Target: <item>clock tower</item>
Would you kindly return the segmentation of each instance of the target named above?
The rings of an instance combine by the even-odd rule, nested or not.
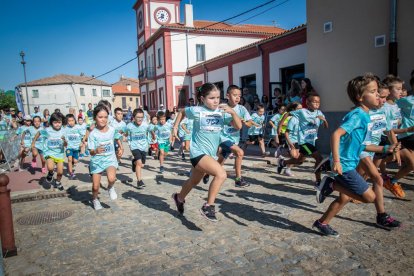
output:
[[[180,4],[181,0],[138,0],[133,7],[136,12],[137,26],[138,42],[138,46],[142,45],[145,41],[163,25],[173,23],[178,23],[180,20]]]

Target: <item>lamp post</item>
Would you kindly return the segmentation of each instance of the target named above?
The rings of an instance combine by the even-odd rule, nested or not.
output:
[[[27,82],[26,75],[26,71],[25,67],[26,63],[24,60],[25,53],[22,51],[21,50],[20,55],[22,60],[21,63],[23,65],[24,75],[25,84],[26,94],[27,113],[26,115],[30,114],[29,99],[28,95]]]

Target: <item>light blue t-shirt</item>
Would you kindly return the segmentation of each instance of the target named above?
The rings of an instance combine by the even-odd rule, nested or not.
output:
[[[40,136],[44,136],[44,142],[43,146],[44,156],[47,157],[53,157],[59,159],[64,159],[64,138],[65,132],[63,128],[59,130],[54,130],[53,127],[49,127],[40,131]]]
[[[127,126],[125,122],[121,120],[119,123],[115,118],[111,123],[111,126],[118,132],[122,134],[122,133],[126,132],[126,126]]]
[[[67,149],[78,150],[80,149],[81,143],[84,136],[83,134],[82,136],[82,129],[77,125],[70,127],[68,124],[65,128],[65,136],[64,136],[67,142]]]
[[[138,126],[135,122],[132,122],[128,124],[126,128],[126,132],[128,136],[128,143],[130,147],[131,151],[137,149],[141,151],[148,151],[149,146],[149,142],[147,138],[149,131],[149,125],[147,124],[142,123]]]
[[[277,113],[271,117],[270,121],[274,122],[273,123],[276,127],[277,128],[272,127],[271,134],[272,136],[276,136],[277,134],[277,129],[279,122],[282,117],[282,114]]]
[[[44,146],[45,138],[44,136],[40,135],[36,141],[35,144],[35,148],[39,150],[43,151]],[[32,141],[33,140],[37,133],[44,129],[44,128],[40,126],[40,127],[36,129],[34,126],[31,126],[28,131],[29,131],[32,137]]]
[[[399,106],[396,104],[390,104],[387,102],[383,104],[383,109],[385,113],[387,121],[387,128],[388,130],[401,128],[400,127],[402,119],[401,112]]]
[[[195,158],[201,155],[205,154],[217,159],[217,150],[219,146],[220,140],[220,135],[224,125],[222,112],[218,109],[214,110],[209,109],[204,106],[191,106],[185,108],[185,112],[188,119],[193,119],[193,129],[192,136],[190,144],[190,158]]]
[[[30,148],[34,137],[30,131],[31,126],[28,126],[24,125],[20,127],[19,127],[17,131],[16,132],[17,135],[24,135],[23,141],[25,149],[26,148]]]
[[[190,141],[191,139],[193,128],[193,120],[189,119],[186,116],[180,123],[179,131],[178,135],[181,139],[183,136],[185,141]],[[188,133],[182,128],[183,124],[189,132],[190,133]]]
[[[341,136],[339,144],[340,163],[342,167],[342,171],[345,172],[353,170],[357,167],[360,159],[360,155],[363,150],[365,150],[366,146],[363,142],[364,142],[368,129],[368,125],[370,122],[370,118],[369,114],[362,109],[363,108],[358,107],[348,113],[344,118],[340,128],[346,131],[345,135]],[[331,163],[333,162],[331,154]]]
[[[37,116],[41,118],[42,120],[44,118],[43,114],[40,112],[36,112],[38,113],[33,113],[30,115],[32,119]]]
[[[82,136],[85,136],[88,126],[86,123],[82,123],[84,124],[78,124],[78,126],[81,131]]]
[[[159,144],[166,144],[170,143],[170,139],[172,131],[172,127],[170,124],[164,123],[166,124],[162,125],[159,124],[153,127],[152,131],[154,131],[157,138],[157,140]]]
[[[287,106],[287,104],[295,102],[302,103],[302,99],[298,96],[297,96],[290,98],[290,102],[288,98],[287,97],[284,102]]]
[[[402,98],[397,102],[399,109],[400,107],[402,118],[402,123],[401,128],[406,128],[414,126],[414,96],[412,95],[411,95],[404,98]],[[409,132],[407,133],[399,134],[399,138],[403,138],[414,134],[414,132]]]
[[[383,134],[387,129],[387,122],[385,113],[383,108],[379,108],[381,109],[371,110],[369,111],[370,121],[368,125],[367,133],[363,143],[366,145],[379,145],[381,141],[381,137]],[[360,155],[361,159],[369,156],[372,157],[374,156],[374,152],[369,152],[363,151]]]
[[[289,139],[293,144],[298,143],[299,129],[299,122],[297,118],[292,116],[289,120],[288,123],[287,127]]]
[[[250,127],[248,131],[248,135],[259,135],[263,133],[263,125],[265,118],[265,116],[263,115],[259,116],[257,113],[253,113],[251,117],[252,120],[257,124],[259,124],[259,127],[253,126]]]
[[[304,108],[290,112],[292,116],[297,118],[299,123],[299,129],[298,143],[301,145],[308,143],[315,146],[315,142],[318,137],[318,131],[319,127],[322,123],[322,121],[316,117],[320,116],[325,117],[320,110],[316,110],[312,111],[308,109]]]
[[[231,114],[227,113],[224,113],[224,126],[223,130],[221,134],[221,142],[230,141],[235,144],[238,145],[240,140],[240,129],[233,128],[235,127],[231,125],[231,122],[233,122],[233,118]],[[237,104],[233,109],[240,118],[242,120],[246,122],[251,120],[251,117],[249,113],[245,107],[241,105]]]
[[[104,147],[105,151],[102,153],[91,156],[90,163],[90,168],[91,174],[101,173],[111,166],[117,168],[118,164],[114,144],[114,140],[120,139],[122,136],[110,125],[106,132],[102,132],[96,128],[92,130],[88,138],[88,149],[95,150],[99,147]]]
[[[177,118],[172,119],[171,118],[167,120],[166,124],[168,124],[172,127],[171,128],[174,126],[175,120]]]

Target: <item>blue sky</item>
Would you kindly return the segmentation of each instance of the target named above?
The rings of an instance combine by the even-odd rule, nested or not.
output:
[[[23,71],[19,54],[22,49],[26,54],[25,59],[27,63],[27,77],[28,81],[50,76],[61,73],[78,75],[82,72],[88,75],[99,75],[114,68],[135,56],[136,46],[136,23],[135,14],[132,8],[136,0],[1,0],[0,7],[0,88],[7,90],[12,89],[18,84],[24,82]],[[291,28],[306,22],[305,0],[278,0],[262,8],[228,22],[235,23],[248,18],[270,8],[274,8],[243,23],[250,24],[272,25],[276,21],[277,26],[283,28]],[[247,1],[235,0],[193,0],[194,20],[204,20],[219,21],[233,16],[268,1],[269,0],[251,0]],[[116,82],[120,76],[137,77],[137,63],[134,61],[114,72],[99,78],[110,83]],[[187,4],[190,0],[182,0],[181,5]]]

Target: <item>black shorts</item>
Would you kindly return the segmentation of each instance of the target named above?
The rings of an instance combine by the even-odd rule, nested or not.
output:
[[[401,142],[402,148],[406,148],[410,150],[414,151],[414,135],[412,135],[399,139],[399,142]]]
[[[316,152],[317,152],[317,150],[315,146],[311,144],[307,143],[306,143],[299,146],[299,152],[305,156],[309,156]]]
[[[382,135],[381,138],[381,140],[379,144],[380,146],[389,145],[390,145],[390,142],[387,136]]]
[[[282,134],[278,136],[279,140],[279,145],[282,145],[286,143],[286,138],[284,134]]]
[[[259,138],[262,139],[263,137],[263,135],[261,134],[257,135],[249,135],[249,141],[252,142],[258,142]]]
[[[195,168],[199,162],[205,155],[206,154],[201,154],[203,155],[200,155],[194,158],[191,158],[190,161],[193,167]]]
[[[136,150],[132,150],[132,154],[134,158],[133,161],[134,164],[136,162],[134,161],[141,160],[142,164],[145,164],[146,160],[146,157],[147,153],[143,151],[138,150],[140,149],[134,149]]]

